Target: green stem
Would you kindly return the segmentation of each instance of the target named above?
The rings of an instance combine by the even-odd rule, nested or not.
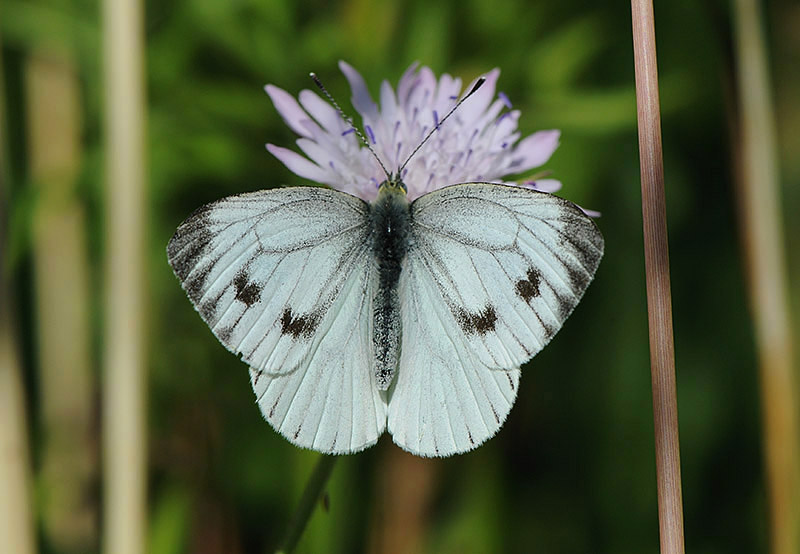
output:
[[[337,459],[337,456],[321,455],[307,483],[299,504],[290,522],[285,536],[276,554],[290,554],[295,548],[307,525],[312,513],[324,491]]]

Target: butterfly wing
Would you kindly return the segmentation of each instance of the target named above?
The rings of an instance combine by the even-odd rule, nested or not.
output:
[[[530,359],[548,343],[578,303],[598,267],[603,251],[603,239],[593,222],[576,206],[555,196],[522,188],[475,183],[448,187],[419,198],[411,206],[411,243],[400,284],[403,342],[396,383],[389,401],[388,427],[396,442],[406,449],[422,455],[447,455],[472,449],[493,435],[499,429],[514,401],[520,365]],[[407,406],[416,406],[409,416]]]
[[[200,208],[179,227],[167,248],[169,262],[199,314],[220,341],[251,367],[251,381],[264,417],[294,444],[327,452],[353,452],[374,443],[385,427],[386,404],[374,383],[371,340],[373,280],[369,248],[368,205],[355,197],[327,189],[300,187],[262,191],[229,197]]]
[[[386,427],[386,407],[385,394],[378,389],[374,369],[374,353],[372,341],[372,305],[375,287],[374,274],[366,263],[353,273],[332,310],[329,328],[320,331],[321,339],[313,344],[303,366],[289,373],[273,373],[251,369],[251,383],[263,414],[273,427],[294,444],[329,454],[340,454],[356,452],[375,443]]]

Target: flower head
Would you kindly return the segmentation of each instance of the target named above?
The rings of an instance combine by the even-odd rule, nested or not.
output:
[[[495,68],[485,76],[485,83],[461,105],[443,125],[439,126],[440,121],[456,104],[462,91],[462,81],[444,73],[438,80],[430,68],[413,64],[402,76],[395,91],[386,80],[381,84],[380,106],[373,101],[360,74],[346,62],[340,62],[340,68],[348,80],[352,90],[352,104],[362,117],[364,134],[377,155],[391,172],[398,170],[432,129],[439,127],[408,163],[400,176],[408,188],[409,200],[451,184],[479,181],[512,184],[503,180],[504,176],[526,172],[545,163],[557,147],[560,132],[556,130],[541,131],[522,139],[517,127],[520,111],[514,109],[504,92],[495,93],[499,70]],[[297,101],[286,91],[268,84],[265,89],[278,111],[290,128],[300,135],[297,144],[306,157],[286,148],[268,144],[267,149],[297,175],[371,201],[376,198],[379,186],[387,177],[380,165],[332,105],[310,90],[301,91]],[[518,184],[547,192],[558,190],[560,183],[550,178]]]

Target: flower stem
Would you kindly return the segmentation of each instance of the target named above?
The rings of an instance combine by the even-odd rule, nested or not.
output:
[[[639,138],[644,240],[651,364],[661,554],[682,554],[684,550],[682,501],[672,318],[665,198],[653,7],[651,0],[631,0]]]
[[[338,456],[321,455],[307,483],[299,504],[290,522],[285,537],[275,554],[290,554],[295,548],[324,490],[333,469]]]
[[[760,373],[765,465],[769,502],[771,551],[775,554],[797,553],[800,546],[800,446],[798,442],[798,396],[794,373],[786,262],[782,231],[779,177],[767,55],[759,3],[754,0],[735,0],[734,5],[737,89],[739,106],[738,121],[738,188],[741,230]]]

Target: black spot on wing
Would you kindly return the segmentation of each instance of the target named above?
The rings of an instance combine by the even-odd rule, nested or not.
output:
[[[260,300],[260,296],[263,286],[249,281],[250,278],[245,269],[241,269],[236,275],[234,279],[234,285],[236,290],[236,294],[235,298],[250,307]]]
[[[569,263],[565,265],[568,272],[569,279],[574,291],[578,291],[581,293],[587,288],[592,279],[593,275],[589,273],[581,267]]]
[[[213,321],[216,314],[217,306],[217,302],[212,300],[208,300],[199,305],[199,310],[204,320],[208,322]],[[196,300],[194,304],[197,304]]]
[[[226,326],[215,331],[217,336],[222,343],[226,345],[230,343],[231,336],[233,331],[233,326]]]
[[[462,308],[457,308],[454,313],[457,321],[465,333],[478,334],[484,334],[494,331],[497,318],[495,310],[491,305],[487,305],[481,312],[475,313],[471,313]]]
[[[320,318],[318,314],[313,313],[302,316],[295,315],[290,308],[286,308],[283,313],[280,320],[282,333],[286,335],[290,335],[295,338],[310,338],[318,325]]]
[[[560,220],[564,226],[561,241],[563,247],[574,255],[578,262],[578,267],[573,263],[565,264],[568,270],[571,283],[576,289],[582,291],[586,289],[591,281],[602,257],[604,246],[602,235],[594,223],[582,213],[570,213],[562,216]]]
[[[537,270],[531,267],[527,272],[527,279],[522,279],[516,282],[516,292],[522,299],[529,303],[534,298],[538,297],[540,293],[539,289],[541,278]]]

